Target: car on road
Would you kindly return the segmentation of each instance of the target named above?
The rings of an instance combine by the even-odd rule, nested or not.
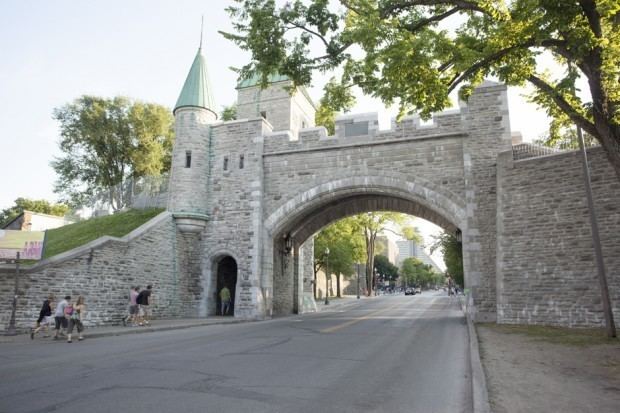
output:
[[[405,291],[405,295],[415,295],[415,289],[413,288],[406,288]]]

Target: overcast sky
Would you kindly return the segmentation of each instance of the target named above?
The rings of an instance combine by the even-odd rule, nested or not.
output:
[[[53,109],[63,105],[86,93],[108,97],[122,95],[171,107],[175,103],[199,44],[201,14],[205,17],[204,50],[207,58],[213,91],[218,106],[229,105],[236,100],[236,75],[228,67],[239,67],[246,63],[249,56],[218,34],[218,30],[230,31],[229,18],[224,8],[232,2],[228,0],[130,0],[82,1],[74,0],[34,1],[4,0],[0,17],[0,178],[0,208],[9,208],[17,197],[57,200],[52,190],[55,174],[48,163],[58,154],[58,126],[52,118]],[[526,140],[536,139],[546,130],[547,122],[543,112],[524,102],[522,90],[510,89],[509,96],[512,130],[522,131]],[[353,112],[379,112],[381,129],[387,129],[396,111],[383,108],[377,101],[361,97]],[[323,79],[329,78],[329,74],[316,81],[309,93],[316,101],[320,98]],[[436,227],[417,221],[425,235],[438,231]]]

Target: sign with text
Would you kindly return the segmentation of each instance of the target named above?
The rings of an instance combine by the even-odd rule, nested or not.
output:
[[[44,231],[28,231],[6,230],[0,230],[0,259],[5,260],[9,259],[12,260],[16,258],[17,252],[20,252],[20,259],[40,260],[42,256],[45,233]]]

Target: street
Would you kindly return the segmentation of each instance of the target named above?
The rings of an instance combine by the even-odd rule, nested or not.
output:
[[[13,343],[0,344],[0,412],[229,412],[471,412],[472,405],[467,324],[457,301],[443,292],[427,292],[415,296],[393,295],[368,299],[334,310],[261,322],[211,326],[146,334],[88,339],[70,344],[40,339],[25,344]]]

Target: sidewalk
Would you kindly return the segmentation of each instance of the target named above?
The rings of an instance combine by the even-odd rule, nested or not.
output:
[[[125,327],[121,325],[103,326],[87,327],[83,335],[88,339],[103,337],[146,333],[182,329],[211,325],[230,324],[257,321],[259,320],[245,320],[232,317],[213,316],[206,318],[155,319],[149,326],[134,327],[130,326]],[[324,312],[335,311],[359,302],[355,296],[344,296],[341,298],[330,297],[330,304],[325,306],[324,301],[317,301],[317,312]],[[22,333],[15,336],[0,335],[0,344],[5,343],[30,342],[29,334]],[[51,340],[51,338],[43,338],[41,333],[35,337],[35,340]],[[361,297],[362,300],[368,297]]]
[[[201,318],[163,319],[153,320],[149,326],[136,326],[138,327],[129,326],[125,327],[121,325],[86,327],[84,334],[85,338],[89,339],[101,337],[148,333],[152,332],[173,330],[212,325],[240,323],[253,321],[255,320],[242,320],[232,317],[212,316],[214,317]],[[0,335],[0,344],[5,343],[30,342],[29,334],[19,334],[15,336]],[[51,338],[45,338],[40,334],[35,337],[35,340],[51,340]]]

